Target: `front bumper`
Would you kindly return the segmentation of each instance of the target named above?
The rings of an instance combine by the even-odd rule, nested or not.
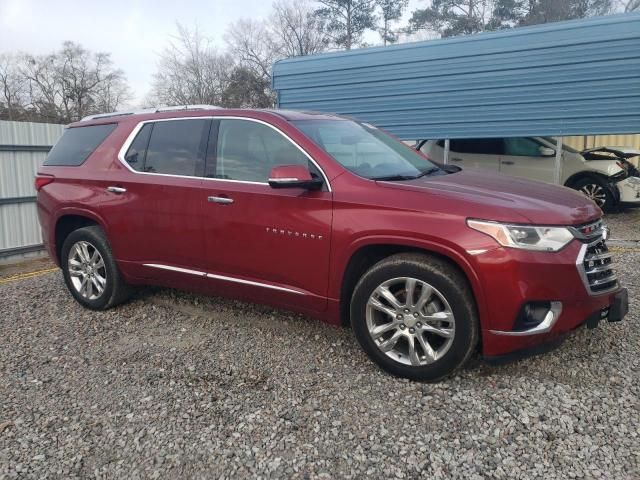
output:
[[[624,312],[620,319],[627,313],[623,304],[627,292],[618,285],[601,294],[595,294],[587,290],[577,262],[585,244],[575,240],[557,253],[535,252],[506,248],[494,248],[473,256],[474,267],[484,288],[485,315],[482,324],[482,352],[484,356],[498,356],[548,343],[560,338],[583,323],[594,314],[602,312]],[[550,329],[528,335],[505,335],[504,332],[513,331],[516,318],[523,304],[536,301],[562,302],[562,310]]]
[[[618,188],[620,196],[620,203],[640,204],[640,178],[636,177],[629,177],[621,181],[616,184]]]
[[[531,345],[506,353],[495,355],[484,355],[484,359],[488,362],[494,364],[501,364],[549,352],[560,346],[569,333],[567,332],[544,339],[539,343]],[[583,325],[590,329],[597,328],[600,322],[606,319],[609,322],[614,322],[621,321],[628,311],[628,296],[627,291],[624,287],[616,294],[614,303],[605,309],[594,312],[583,322],[578,327]]]

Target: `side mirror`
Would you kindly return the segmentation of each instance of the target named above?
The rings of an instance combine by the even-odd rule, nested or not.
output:
[[[552,148],[543,146],[541,146],[540,145],[539,150],[540,155],[544,157],[555,156],[556,151]]]
[[[285,165],[275,167],[271,170],[268,181],[269,185],[273,188],[300,188],[310,190],[320,189],[323,183],[322,179],[317,178],[313,178],[307,168],[299,165]]]

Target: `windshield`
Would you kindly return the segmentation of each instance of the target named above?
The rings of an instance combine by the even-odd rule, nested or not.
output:
[[[580,153],[579,151],[563,143],[562,145],[562,149],[571,153]],[[550,143],[555,147],[557,143],[555,138],[551,137],[539,137]]]
[[[376,128],[370,125],[348,120],[299,120],[291,122],[343,166],[358,175],[372,180],[406,180],[441,171],[438,167],[420,154]]]

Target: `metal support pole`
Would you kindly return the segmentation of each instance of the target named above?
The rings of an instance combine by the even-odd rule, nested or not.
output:
[[[443,162],[444,164],[448,164],[448,160],[450,149],[450,141],[449,139],[445,139],[444,144],[444,157]]]
[[[559,184],[561,183],[562,159],[562,149],[563,145],[562,138],[564,137],[556,137],[556,147],[555,162],[554,179],[554,183]]]

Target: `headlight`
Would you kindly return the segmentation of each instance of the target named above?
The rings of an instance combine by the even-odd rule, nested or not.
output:
[[[469,227],[493,237],[500,245],[507,247],[538,251],[556,252],[560,250],[570,242],[574,237],[572,233],[565,227],[538,226],[518,225],[512,225],[486,221],[474,220],[468,219],[467,223]]]

